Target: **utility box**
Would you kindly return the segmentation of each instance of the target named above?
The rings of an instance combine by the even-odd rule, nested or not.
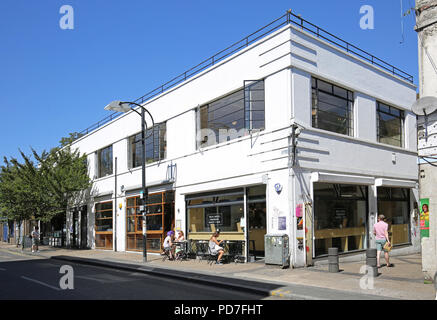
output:
[[[279,235],[273,235],[265,234],[265,264],[269,264],[280,265],[284,268],[289,266],[289,238],[287,234]]]

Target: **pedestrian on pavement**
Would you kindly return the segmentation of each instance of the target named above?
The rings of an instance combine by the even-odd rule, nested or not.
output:
[[[39,230],[38,226],[35,226],[34,231],[33,230],[31,234],[32,242],[32,252],[39,252],[39,239],[40,233],[39,235]]]
[[[391,246],[388,234],[388,225],[385,221],[384,223],[385,217],[383,214],[379,214],[381,215],[378,215],[378,221],[374,226],[373,230],[375,237],[376,241],[377,253],[377,267],[379,268],[381,267],[380,262],[380,254],[384,249],[384,253],[385,259],[387,263],[387,267],[393,267],[393,265],[389,263],[389,252],[383,247],[387,244],[386,243]]]
[[[175,232],[173,231],[169,231],[168,233],[167,231],[167,236],[164,241],[163,245],[164,249],[164,254],[168,254],[169,256],[169,260],[173,260],[175,257],[175,252],[174,254],[175,248],[174,242],[175,240]]]
[[[175,251],[176,257],[177,259],[181,258],[184,252],[183,248],[182,247],[184,240],[185,242],[184,232],[181,230],[180,230],[176,239],[177,245]]]
[[[224,253],[224,251],[223,247],[220,246],[224,240],[218,241],[217,237],[218,238],[220,234],[220,230],[218,228],[213,234],[210,239],[209,242],[209,246],[211,253],[211,254],[216,255],[218,254],[218,257],[216,263],[220,265],[223,264],[221,260],[222,257]]]

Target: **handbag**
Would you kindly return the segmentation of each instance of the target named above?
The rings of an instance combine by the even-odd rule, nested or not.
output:
[[[387,242],[386,242],[383,248],[385,250],[383,251],[390,252],[392,248],[392,247],[391,243]]]

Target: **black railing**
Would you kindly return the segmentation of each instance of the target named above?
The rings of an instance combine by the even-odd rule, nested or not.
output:
[[[290,24],[298,27],[350,53],[392,73],[394,75],[413,83],[413,76],[393,66],[386,62],[351,44],[315,25],[302,18],[298,15],[296,15],[289,9],[285,14],[237,42],[200,63],[144,95],[134,101],[136,103],[141,104],[163,93],[167,90],[185,81],[195,75],[223,60],[239,50],[248,46],[259,39],[277,30],[286,25]],[[83,136],[116,118],[118,113],[117,111],[108,116],[79,133],[79,136]]]

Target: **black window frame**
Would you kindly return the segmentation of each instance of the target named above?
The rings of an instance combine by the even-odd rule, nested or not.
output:
[[[377,137],[377,142],[398,147],[403,148],[405,147],[405,111],[382,102],[377,101],[376,110],[376,115]],[[390,143],[386,141],[384,143],[381,139],[387,138],[391,141],[398,141],[397,139],[388,136],[382,137],[381,134],[380,117],[380,113],[394,118],[399,118],[399,126],[400,130],[399,137],[400,135],[399,145]],[[388,111],[382,109],[384,108],[388,109]]]
[[[166,122],[162,122],[157,124],[151,128],[147,129],[145,134],[146,138],[145,144],[146,148],[146,164],[155,162],[160,161],[166,158],[166,148],[167,150],[166,137],[167,133]],[[129,168],[136,168],[142,166],[142,132],[133,135],[128,138],[128,142],[129,146],[128,148],[129,156]]]
[[[113,145],[110,145],[106,147],[98,150],[97,153],[97,178],[102,178],[113,174],[113,169],[114,171],[113,164]],[[109,160],[109,165],[105,166],[103,160]],[[106,157],[105,150],[110,149],[109,153]],[[105,168],[106,167],[107,170],[104,170]],[[103,152],[103,156],[102,158],[102,154]]]
[[[257,130],[261,131],[265,129],[265,88],[264,79],[259,80],[245,80],[243,87],[211,102],[203,105],[196,108],[196,123],[197,121],[196,137],[201,129],[210,129],[214,131],[215,135],[215,141],[211,141],[212,136],[199,137],[203,140],[197,142],[197,149],[214,145],[226,141],[220,141],[219,130],[224,129],[235,129],[239,134],[234,136],[230,135],[225,139],[228,141],[241,137],[240,130],[243,129],[247,130],[247,133]],[[234,105],[239,106],[232,109],[227,113],[217,116],[213,115],[218,111]],[[225,121],[221,122],[217,120],[230,118],[228,117],[233,115],[237,115],[235,119]],[[257,94],[262,91],[262,98]],[[226,102],[224,105],[220,105],[221,102]],[[231,98],[230,102],[225,100]],[[260,120],[259,114],[262,115]],[[258,115],[256,118],[255,113]]]
[[[312,127],[327,131],[333,132],[353,137],[354,135],[354,103],[355,101],[354,92],[342,87],[337,85],[315,77],[311,77],[311,89],[312,95],[311,99],[312,109]],[[346,133],[321,127],[318,121],[318,115],[321,113],[327,113],[329,112],[319,109],[319,102],[330,105],[336,108],[343,109],[346,113],[346,117],[339,115],[337,116],[343,118],[347,121],[346,129]],[[320,101],[320,93],[334,97],[334,98],[344,100],[346,103],[347,107],[337,106],[324,101]],[[326,90],[320,87],[320,82],[331,88]],[[346,94],[345,97],[335,92],[338,91],[345,91]],[[323,119],[323,122],[334,125],[338,124]]]

